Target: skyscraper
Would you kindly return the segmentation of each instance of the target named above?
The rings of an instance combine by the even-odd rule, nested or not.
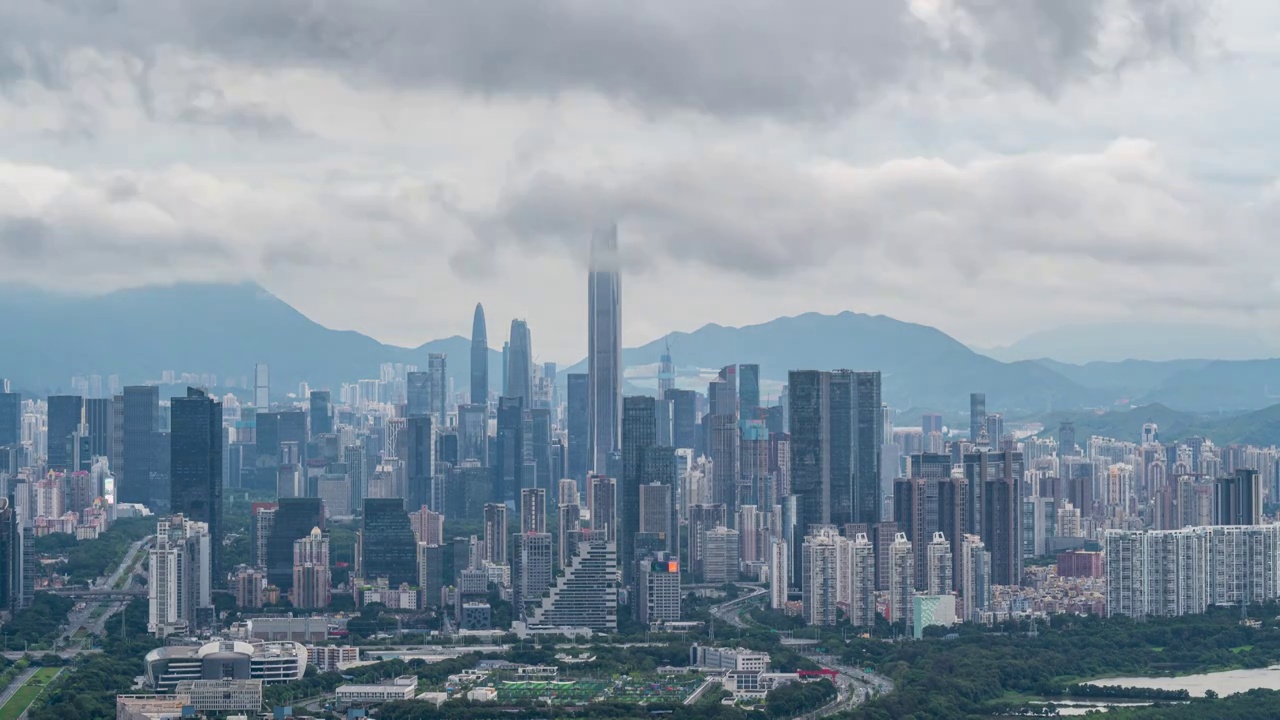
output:
[[[534,478],[524,478],[524,486],[532,485],[549,493],[553,491],[552,459],[552,410],[545,408],[535,408],[529,411],[529,422],[530,435],[527,440],[534,461],[535,473]]]
[[[552,583],[554,571],[554,557],[551,535],[546,533],[518,533],[513,536],[513,543],[511,553],[511,572],[513,591],[513,613],[520,615],[524,614],[527,605],[537,602]]]
[[[1076,448],[1075,427],[1073,422],[1069,421],[1062,421],[1059,426],[1058,433],[1058,455],[1063,457],[1075,455]]]
[[[831,526],[814,527],[813,534],[806,536],[802,548],[802,572],[804,576],[802,596],[803,617],[808,625],[835,625],[837,618],[838,585],[841,573],[838,569],[839,547],[844,541]]]
[[[664,347],[664,351],[660,357],[660,361],[658,375],[658,396],[661,400],[667,397],[667,392],[675,388],[675,369],[668,342]]]
[[[889,621],[895,623],[905,621],[909,627],[911,622],[912,600],[914,593],[914,555],[911,543],[904,534],[898,533],[888,548],[889,568]]]
[[[647,483],[639,486],[639,517],[638,532],[653,536],[661,535],[666,544],[666,552],[673,555],[676,549],[674,534],[674,510],[672,502],[673,486],[655,483]]]
[[[417,509],[425,506],[437,511],[441,510],[432,492],[435,469],[435,440],[434,421],[431,414],[407,417],[403,433],[407,433],[405,474],[407,483],[407,492],[406,499],[409,507]]]
[[[263,363],[257,363],[254,368],[254,388],[253,403],[255,407],[261,411],[269,409],[269,366]]]
[[[588,482],[589,492],[590,530],[602,533],[607,540],[616,542],[618,535],[617,504],[617,484],[616,479],[600,475],[589,475]]]
[[[116,469],[118,502],[150,504],[162,492],[151,487],[152,462],[155,456],[152,446],[155,435],[159,430],[159,388],[155,386],[126,386],[123,391],[123,467]]]
[[[673,447],[693,449],[698,447],[697,392],[690,390],[671,389],[664,394],[664,398],[673,403],[672,415],[673,435]]]
[[[310,437],[313,439],[321,435],[334,433],[333,409],[331,392],[327,390],[316,390],[310,392],[309,400],[310,418]]]
[[[640,486],[642,482],[643,460],[647,449],[656,446],[656,408],[654,398],[646,396],[630,396],[623,400],[622,441],[623,469],[618,507],[619,530],[618,535],[618,561],[622,567],[624,585],[629,585],[635,569],[635,535],[639,530],[640,504]]]
[[[1021,581],[1022,561],[1022,512],[1021,479],[1006,475],[1002,477],[994,477],[983,483],[982,502],[981,539],[991,555],[991,581],[998,585],[1019,585]]]
[[[526,488],[521,490],[520,509],[521,533],[545,533],[547,517],[547,495],[545,490],[541,488]]]
[[[881,398],[881,373],[877,371],[853,373],[856,392],[856,425],[854,429],[854,480],[853,484],[854,512],[853,522],[870,523],[879,522],[882,508],[881,495],[881,454],[884,441],[884,413]]]
[[[406,377],[406,408],[405,413],[407,417],[415,417],[427,415],[430,411],[430,391],[429,386],[430,380],[427,372],[407,372]]]
[[[513,319],[511,325],[509,347],[507,355],[506,388],[503,396],[521,398],[524,408],[531,408],[533,404],[533,356],[531,348],[531,336],[526,320]]]
[[[494,463],[495,481],[494,500],[515,504],[520,489],[523,485],[525,437],[525,404],[521,398],[504,396],[499,398],[497,413],[497,427],[496,448],[498,457]]]
[[[474,314],[471,342],[470,367],[470,403],[476,405],[487,405],[489,393],[489,374],[487,334],[484,311],[481,303],[477,303]]]
[[[485,560],[494,565],[507,565],[507,506],[502,503],[489,503],[484,505],[483,513],[483,538],[485,545]]]
[[[446,367],[447,357],[442,353],[431,353],[428,357],[428,411],[438,427],[444,427],[448,408],[448,383]]]
[[[315,526],[307,537],[294,541],[292,604],[300,609],[322,609],[328,607],[330,600],[330,563],[329,538],[323,534],[319,528]]]
[[[170,463],[170,496],[172,509],[187,518],[206,524],[211,537],[218,540],[211,544],[210,567],[214,581],[221,581],[222,516],[223,452],[222,405],[208,396],[203,390],[188,387],[187,396],[171,398]]]
[[[585,482],[592,463],[592,450],[590,444],[590,376],[586,374],[572,373],[567,375],[567,399],[566,414],[568,442],[568,476],[581,484]]]
[[[3,392],[0,396],[0,448],[7,447],[17,447],[21,440],[21,395],[17,393]]]
[[[760,398],[759,364],[740,364],[738,368],[738,392],[739,398],[738,402],[740,415],[745,418],[756,418],[761,405]]]
[[[47,402],[47,464],[50,469],[68,472],[80,469],[73,466],[74,450],[73,443],[82,423],[83,407],[83,398],[77,395],[49,396]]]
[[[1218,478],[1214,484],[1215,508],[1215,525],[1260,525],[1262,520],[1262,483],[1258,472],[1251,469],[1241,468],[1236,470],[1234,477]]]
[[[578,542],[577,551],[554,584],[548,583],[549,591],[531,611],[530,622],[537,624],[587,627],[600,632],[615,632],[617,628],[617,569],[616,549],[614,544],[600,539]],[[541,535],[527,536],[538,540],[536,547],[541,550]]]
[[[623,413],[621,390],[622,377],[621,288],[617,228],[615,224],[596,229],[592,236],[588,282],[588,354],[590,438],[592,470],[606,473],[609,454],[620,449],[620,433]],[[619,561],[624,567],[624,574],[633,571],[631,559],[625,552],[619,552]]]
[[[324,530],[324,511],[322,501],[318,498],[281,498],[269,524],[269,530],[266,542],[266,564],[269,584],[277,586],[285,594],[292,589],[293,546],[295,541],[308,536],[312,529],[318,527]]]
[[[832,524],[839,526],[854,522],[854,425],[855,421],[854,372],[793,371],[789,374],[788,393],[790,433],[790,459],[791,491],[797,498],[796,534],[800,537],[808,536],[810,526]],[[803,568],[802,543],[794,542],[793,547],[793,568]],[[879,453],[878,435],[875,439],[874,462]],[[873,419],[869,431],[874,433],[876,426]],[[804,578],[801,571],[796,578],[802,583]]]
[[[969,442],[976,443],[982,431],[985,427],[986,419],[986,397],[984,393],[971,393],[970,398],[970,425]]]
[[[177,515],[160,520],[157,524],[155,545],[150,551],[150,577],[148,585],[149,610],[148,631],[162,638],[172,634],[195,630],[199,609],[212,608],[211,593],[211,569],[210,550],[213,543],[207,525]]]
[[[461,464],[472,460],[483,467],[489,466],[488,451],[488,413],[486,405],[474,404],[458,405],[457,435],[458,439],[458,458]]]
[[[361,567],[364,578],[368,580],[386,578],[393,589],[403,584],[417,585],[417,544],[403,499],[399,498],[376,499],[367,497],[364,501],[363,523],[361,533]]]
[[[849,587],[848,600],[850,607],[849,613],[852,624],[856,627],[874,627],[876,615],[876,554],[874,545],[865,533],[857,533],[849,542],[849,550],[848,583]]]
[[[25,556],[24,549],[25,539],[20,514],[17,508],[13,506],[11,498],[0,496],[0,609],[13,613],[26,606],[24,599]]]
[[[112,400],[105,398],[94,398],[85,400],[85,425],[87,430],[89,442],[89,453],[91,457],[108,457],[110,453],[110,443],[113,420]],[[0,413],[3,413],[3,399],[0,397]],[[6,445],[0,437],[0,447]]]

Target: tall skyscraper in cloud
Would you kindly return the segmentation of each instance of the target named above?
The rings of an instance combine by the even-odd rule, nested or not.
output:
[[[489,389],[488,344],[485,317],[482,304],[477,303],[474,311],[470,355],[470,402],[479,406],[487,403]]]
[[[511,323],[509,347],[507,354],[506,385],[504,396],[521,398],[524,408],[532,408],[533,394],[533,368],[530,330],[525,320],[515,319]]]
[[[613,224],[598,229],[593,233],[590,252],[590,268],[588,280],[588,354],[590,438],[592,449],[592,469],[599,473],[605,471],[610,453],[620,449],[622,360],[621,319],[621,285],[619,267],[617,225]]]

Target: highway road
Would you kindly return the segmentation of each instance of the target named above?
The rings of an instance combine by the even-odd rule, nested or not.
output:
[[[742,629],[747,626],[740,616],[741,611],[748,605],[758,601],[766,596],[768,592],[767,588],[742,583],[738,584],[739,588],[746,589],[750,592],[735,599],[713,606],[710,611],[713,617],[722,622],[726,622],[737,628]]]
[[[13,681],[0,694],[0,707],[2,707],[35,673],[39,669],[38,665],[27,668],[17,675]]]

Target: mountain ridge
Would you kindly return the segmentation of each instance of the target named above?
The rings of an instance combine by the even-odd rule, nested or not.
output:
[[[426,366],[430,351],[449,355],[448,374],[459,391],[469,383],[470,340],[458,334],[408,348],[382,343],[357,331],[326,328],[255,283],[166,285],[123,290],[96,296],[0,288],[0,317],[6,318],[11,341],[0,345],[0,373],[34,396],[52,394],[69,386],[72,375],[119,374],[126,385],[156,379],[163,370],[214,374],[222,381],[250,376],[254,362],[265,362],[271,367],[273,392],[284,393],[305,379],[312,387],[333,389],[362,378],[376,377],[381,362],[396,362]],[[847,310],[833,315],[809,312],[736,328],[711,322],[692,332],[675,332],[622,352],[625,367],[654,366],[669,341],[685,386],[704,387],[687,372],[735,363],[758,363],[763,377],[776,391],[791,370],[851,368],[882,371],[884,400],[892,406],[966,412],[969,392],[985,392],[992,411],[1038,415],[1055,410],[1163,402],[1183,410],[1253,410],[1269,405],[1270,386],[1280,387],[1280,361],[1143,361],[1074,365],[1049,360],[1002,362],[981,354],[932,326]],[[497,392],[502,375],[501,353],[489,348],[491,386]],[[624,392],[644,391],[644,372],[629,373]],[[580,363],[560,371],[562,375],[585,367]],[[469,315],[471,305],[456,310]]]

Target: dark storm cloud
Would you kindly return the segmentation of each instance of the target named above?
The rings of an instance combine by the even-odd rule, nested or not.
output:
[[[955,66],[974,66],[993,81],[1025,83],[1049,94],[1076,80],[1153,58],[1191,51],[1205,14],[1196,0],[939,0],[912,5],[904,0],[703,0],[694,3],[672,0],[547,0],[511,3],[468,0],[309,0],[71,1],[17,2],[0,4],[0,82],[19,76],[55,87],[64,82],[59,56],[74,48],[121,51],[150,63],[161,48],[182,48],[258,67],[319,67],[338,72],[352,82],[399,87],[444,87],[471,93],[543,96],[585,90],[636,105],[645,111],[684,108],[720,115],[822,116],[843,113],[887,87],[914,82]],[[1101,42],[1099,30],[1119,17],[1132,27],[1117,48]]]

